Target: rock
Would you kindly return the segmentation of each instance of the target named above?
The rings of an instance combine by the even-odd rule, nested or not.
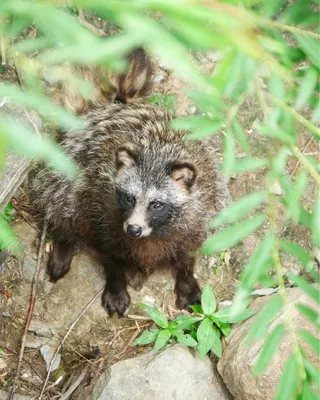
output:
[[[45,323],[38,320],[32,320],[29,327],[29,331],[34,332],[37,336],[49,338],[52,337],[52,331],[50,327],[50,326]]]
[[[38,349],[39,348],[48,342],[50,340],[47,338],[29,337],[28,337],[26,341],[25,346],[28,348]]]
[[[56,348],[47,344],[43,346],[42,346],[40,350],[41,354],[45,361],[47,370],[49,369],[50,364],[55,352]],[[59,367],[61,360],[61,354],[57,354],[57,355],[51,368],[51,372],[52,372],[59,368]]]
[[[183,400],[187,399],[200,400],[223,400],[230,399],[229,395],[224,386],[219,380],[218,374],[214,374],[212,365],[208,357],[202,360],[195,354],[183,345],[175,345],[159,353],[150,352],[138,357],[121,361],[111,366],[100,378],[93,392],[93,400],[129,400],[133,399],[146,400]]]
[[[281,185],[277,182],[276,182],[272,185],[271,190],[275,195],[282,195],[283,192],[282,189]]]
[[[13,400],[28,400],[32,398],[29,396],[24,396],[17,394],[15,394],[13,398]],[[0,390],[0,400],[6,400],[8,399],[9,393],[4,391]]]
[[[264,343],[263,339],[257,341],[252,345],[248,347],[244,345],[247,334],[256,318],[255,316],[233,328],[226,347],[218,364],[218,369],[226,385],[230,391],[237,400],[273,400],[275,396],[278,383],[285,363],[292,351],[291,341],[288,332],[285,333],[283,339],[277,352],[263,375],[254,378],[252,374],[252,368],[256,363],[260,351]],[[288,303],[287,309],[296,326],[301,327],[318,337],[316,329],[306,318],[299,313],[295,306],[302,303],[316,310],[316,305],[304,293],[301,289],[297,288],[286,289]],[[309,360],[319,367],[319,360],[315,353],[298,337],[300,344]],[[271,297],[261,297],[253,301],[250,308],[260,311]],[[284,322],[284,314],[282,310],[276,317],[269,326],[269,333],[279,324]]]

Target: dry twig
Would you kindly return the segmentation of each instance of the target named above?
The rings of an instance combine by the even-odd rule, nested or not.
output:
[[[22,337],[21,346],[19,354],[18,363],[16,373],[14,378],[12,387],[7,400],[12,400],[15,392],[20,374],[25,347],[26,341],[27,333],[29,329],[32,318],[35,305],[37,290],[37,284],[39,275],[42,256],[44,244],[45,239],[47,230],[47,223],[45,222],[42,233],[40,242],[36,269],[32,283],[30,303],[26,321],[25,326],[24,332]]]
[[[68,389],[60,398],[59,400],[67,400],[71,395],[77,388],[81,383],[85,377],[88,371],[88,366],[85,366],[84,368],[78,377],[75,381]]]

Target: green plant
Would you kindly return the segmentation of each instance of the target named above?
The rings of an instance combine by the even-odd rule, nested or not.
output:
[[[154,350],[159,350],[164,347],[167,343],[177,342],[185,345],[189,347],[194,347],[198,346],[198,350],[201,357],[204,357],[210,350],[220,358],[222,353],[221,334],[229,336],[231,329],[231,324],[240,322],[252,316],[254,312],[250,310],[244,310],[236,316],[230,317],[230,307],[226,307],[216,312],[217,303],[214,294],[208,282],[203,291],[201,298],[201,305],[190,306],[196,315],[181,315],[169,322],[166,315],[158,310],[147,305],[143,304],[141,306],[153,321],[160,328],[156,329],[145,330],[141,336],[134,341],[133,345],[146,345],[155,342]]]
[[[67,129],[79,125],[79,120],[49,100],[40,82],[43,71],[54,73],[59,66],[66,74],[60,74],[61,85],[65,76],[72,76],[65,63],[103,66],[115,70],[121,70],[124,65],[123,55],[134,47],[142,45],[195,88],[187,93],[199,110],[201,115],[180,118],[173,122],[173,128],[190,131],[189,139],[194,140],[223,132],[223,173],[228,176],[257,171],[263,172],[260,177],[262,188],[239,199],[212,221],[211,225],[222,229],[207,239],[200,250],[202,254],[220,253],[239,243],[250,234],[260,229],[261,240],[243,271],[230,312],[231,318],[244,310],[251,290],[258,284],[263,286],[276,285],[280,288],[278,301],[271,300],[262,312],[263,323],[256,334],[250,333],[251,341],[263,337],[275,315],[288,304],[284,281],[289,279],[317,303],[317,308],[307,308],[297,304],[298,311],[314,325],[319,326],[319,276],[314,260],[320,250],[320,169],[317,154],[305,154],[304,143],[319,143],[320,136],[319,123],[319,49],[318,2],[309,0],[299,0],[292,2],[261,0],[215,0],[201,1],[137,0],[131,1],[79,0],[58,2],[21,0],[1,0],[0,5],[0,47],[2,63],[10,62],[15,65],[24,84],[24,91],[16,84],[0,83],[0,97],[10,97],[11,102],[36,110],[44,117]],[[289,313],[285,312],[284,324],[268,336],[254,372],[262,374],[287,330],[294,350],[286,362],[276,399],[313,399],[318,382],[317,368],[308,360],[299,343],[298,337],[315,349],[316,339],[300,331]],[[16,149],[30,157],[42,158],[67,172],[71,165],[60,164],[58,159],[66,161],[55,146],[49,148],[44,141],[34,139],[25,127],[10,120],[0,118],[0,160],[4,159],[4,151],[8,148]],[[95,13],[120,27],[121,31],[112,37],[98,38],[77,21],[77,8]],[[239,114],[253,103],[259,110],[259,123],[254,127],[258,133],[275,151],[259,154],[246,132],[249,127]],[[219,51],[221,56],[212,73],[203,75],[189,57],[191,52]],[[304,270],[304,277],[291,275],[284,270],[281,261],[282,252],[288,253],[298,261]],[[287,224],[304,229],[305,235],[310,237],[310,245],[283,238],[282,231]],[[314,202],[307,207],[304,203],[304,195],[307,187],[314,188]],[[7,240],[10,234],[0,219],[0,236]],[[27,34],[30,25],[38,34],[34,39]],[[276,183],[281,187],[281,195],[275,195],[273,188]],[[150,18],[152,13],[162,14],[157,20]],[[295,168],[288,173],[289,163],[295,163]],[[75,86],[79,86],[79,79],[74,79]],[[238,158],[239,150],[244,156]]]
[[[176,111],[177,95],[175,94],[169,94],[165,95],[161,93],[156,93],[152,95],[151,95],[148,100],[150,104],[157,105],[167,110],[172,112],[175,116]]]
[[[3,250],[8,247],[12,250],[17,245],[16,241],[15,236],[8,222],[12,221],[16,218],[13,214],[14,208],[11,202],[9,202],[0,216],[0,251]],[[1,237],[1,229],[5,230],[5,234]]]

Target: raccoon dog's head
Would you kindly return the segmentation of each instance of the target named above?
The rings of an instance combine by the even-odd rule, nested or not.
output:
[[[171,228],[180,218],[184,208],[190,199],[190,190],[196,178],[196,169],[191,163],[180,160],[174,160],[173,154],[168,154],[168,149],[163,148],[156,151],[150,148],[141,150],[136,145],[127,144],[118,149],[116,160],[117,173],[116,180],[116,203],[123,218],[123,229],[128,236],[136,238],[154,235],[160,236],[169,233]]]

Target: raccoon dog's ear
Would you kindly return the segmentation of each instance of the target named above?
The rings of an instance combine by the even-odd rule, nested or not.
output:
[[[185,188],[189,189],[193,184],[197,176],[197,172],[195,166],[192,164],[188,162],[175,162],[169,165],[170,176],[174,182],[175,182],[183,188]]]
[[[116,155],[116,166],[117,170],[123,167],[128,168],[134,165],[139,153],[139,147],[131,143],[127,143],[118,148]]]

